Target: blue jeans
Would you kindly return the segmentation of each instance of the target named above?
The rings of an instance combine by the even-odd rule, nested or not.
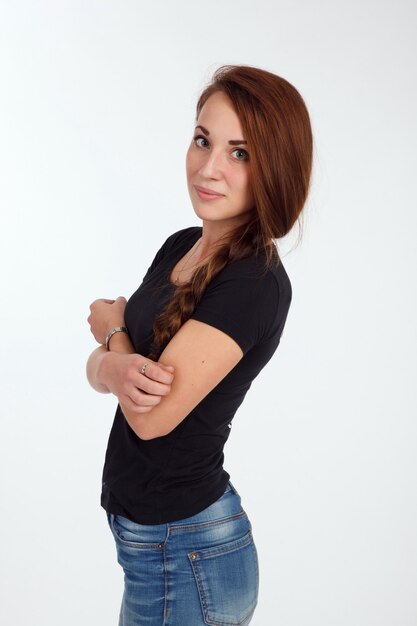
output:
[[[225,493],[214,503],[201,512],[191,517],[165,524],[145,525],[135,523],[119,515],[107,514],[109,525],[115,539],[118,561],[123,568],[125,585],[120,613],[119,626],[247,626],[250,622],[257,603],[259,580],[257,551],[253,539],[251,525],[246,513],[241,506],[241,498],[229,480]]]

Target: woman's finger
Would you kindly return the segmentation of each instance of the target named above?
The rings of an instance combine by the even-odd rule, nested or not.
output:
[[[162,400],[160,395],[149,394],[144,392],[140,388],[136,388],[129,393],[129,395],[133,402],[138,406],[154,407]]]
[[[133,390],[128,394],[124,394],[123,398],[120,398],[120,402],[124,405],[126,409],[134,413],[140,414],[150,412],[155,404],[145,404],[140,400],[139,404],[135,401],[138,399],[135,393],[135,390]]]
[[[158,382],[152,380],[145,375],[138,373],[135,377],[134,384],[137,388],[144,392],[153,396],[165,396],[169,394],[171,390],[171,385]]]
[[[174,373],[162,367],[156,362],[149,360],[142,356],[139,361],[139,370],[142,374],[142,370],[144,371],[143,376],[150,380],[165,384],[166,385],[171,385],[174,377]]]

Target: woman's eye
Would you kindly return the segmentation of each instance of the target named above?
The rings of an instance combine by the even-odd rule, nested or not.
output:
[[[249,156],[246,150],[240,149],[236,149],[232,152],[237,156],[235,157],[239,160],[245,161],[249,159]]]
[[[208,144],[208,142],[206,138],[200,135],[201,136],[195,136],[194,139],[195,144],[199,147],[206,147]]]
[[[244,149],[236,148],[232,153],[238,161],[247,161],[249,158],[248,152]],[[199,135],[192,138],[196,146],[202,148],[207,148],[210,144],[206,137],[202,136],[203,135]]]

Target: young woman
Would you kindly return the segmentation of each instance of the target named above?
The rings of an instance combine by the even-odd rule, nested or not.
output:
[[[292,296],[291,285],[274,241],[289,233],[302,211],[308,194],[312,163],[312,136],[308,111],[298,91],[282,77],[249,66],[222,66],[198,99],[196,125],[186,159],[188,189],[193,207],[203,226],[183,229],[171,235],[159,249],[139,288],[130,299],[96,300],[90,307],[89,324],[99,345],[86,364],[89,382],[97,391],[114,393],[119,402],[109,440],[104,468],[101,501],[117,546],[118,560],[125,572],[125,585],[119,624],[125,626],[150,626],[249,625],[258,597],[258,560],[250,523],[237,491],[223,467],[223,447],[229,435],[232,419],[255,377],[275,353],[283,331]],[[262,430],[262,416],[254,416],[257,431]]]

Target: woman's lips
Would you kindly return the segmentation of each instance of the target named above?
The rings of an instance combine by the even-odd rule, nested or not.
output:
[[[204,187],[195,186],[197,193],[201,199],[206,200],[213,200],[218,199],[224,197],[224,195],[223,194],[219,194],[210,190],[203,188]]]

